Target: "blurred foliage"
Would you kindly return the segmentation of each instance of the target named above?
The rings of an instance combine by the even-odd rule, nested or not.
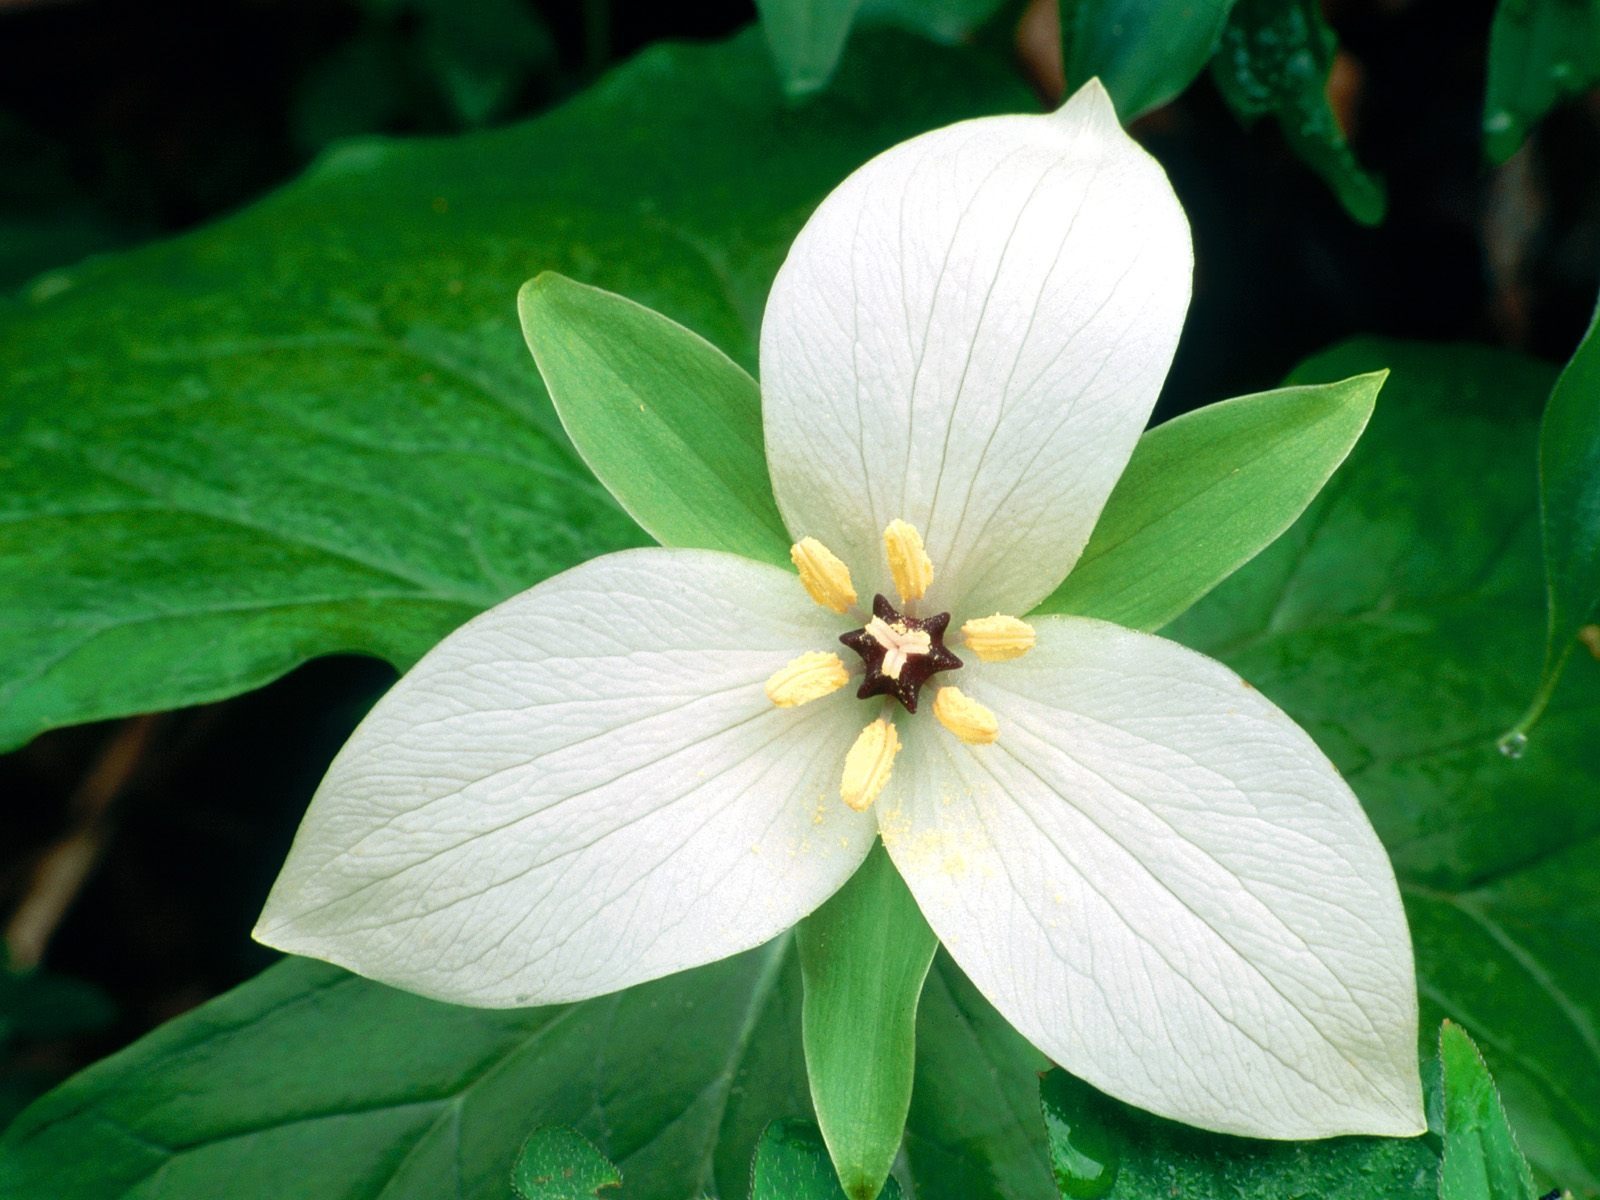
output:
[[[1522,146],[1530,129],[1561,100],[1579,94],[1600,82],[1600,0],[1500,0],[1490,37],[1487,88],[1483,121],[1487,154],[1494,162],[1503,162]]]

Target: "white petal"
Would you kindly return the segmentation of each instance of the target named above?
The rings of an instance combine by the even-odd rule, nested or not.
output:
[[[1409,936],[1390,862],[1354,796],[1302,729],[1221,664],[1160,638],[1077,617],[1037,618],[1038,646],[1026,659],[963,670],[962,688],[997,713],[1001,734],[994,745],[970,747],[922,724],[909,739],[888,791],[879,799],[885,842],[932,926],[975,983],[1024,1035],[1063,1066],[1112,1095],[1168,1117],[1230,1134],[1299,1139],[1353,1133],[1412,1135],[1424,1129],[1417,1064],[1417,1005]]]
[[[779,506],[794,536],[816,535],[877,589],[886,591],[880,537],[889,520],[901,517],[920,529],[936,569],[930,606],[967,612],[1026,611],[1052,591],[1074,564],[1151,411],[1174,351],[1189,297],[1192,259],[1187,222],[1161,168],[1123,132],[1102,87],[1091,82],[1054,115],[985,117],[931,132],[895,147],[859,169],[825,200],[796,240],[770,294],[762,330],[761,369],[767,452]]]
[[[371,978],[434,997],[484,1006],[543,1004],[605,993],[753,947],[787,928],[831,895],[863,859],[875,834],[871,817],[850,812],[836,797],[842,761],[862,718],[849,690],[796,709],[775,709],[763,693],[764,680],[800,652],[830,647],[840,621],[809,602],[792,573],[708,551],[647,549],[606,556],[562,574],[488,611],[439,644],[379,702],[335,761],[311,806],[255,935],[270,946],[335,962]]]

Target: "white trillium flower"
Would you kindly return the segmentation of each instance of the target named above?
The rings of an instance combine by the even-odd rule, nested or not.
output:
[[[481,1006],[537,1005],[593,997],[747,950],[792,927],[845,883],[880,837],[934,930],[978,988],[1024,1035],[1072,1073],[1137,1106],[1216,1131],[1281,1138],[1422,1132],[1413,969],[1407,927],[1389,861],[1353,794],[1304,731],[1224,665],[1167,640],[1091,619],[1027,615],[1071,570],[1152,409],[1188,307],[1192,260],[1187,221],[1161,169],[1122,131],[1103,89],[1091,83],[1053,115],[978,118],[917,137],[866,163],[824,201],[797,239],[770,292],[760,347],[766,452],[799,575],[722,552],[657,547],[608,555],[563,573],[483,613],[428,653],[365,718],[320,787],[256,932],[261,940],[433,998]]]

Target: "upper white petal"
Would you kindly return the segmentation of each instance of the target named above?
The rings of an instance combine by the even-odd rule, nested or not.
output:
[[[1350,1133],[1409,1135],[1423,1130],[1417,1062],[1417,1005],[1409,934],[1389,861],[1353,794],[1303,731],[1223,665],[1162,639],[1079,618],[1038,618],[1038,647],[1025,659],[964,670],[963,688],[998,714],[1001,735],[994,745],[970,747],[925,726],[914,730],[880,805],[885,842],[934,929],[975,983],[1023,1034],[1062,1065],[1112,1095],[1171,1118],[1223,1132],[1277,1138],[1308,1138]]]
[[[935,609],[1024,612],[1052,591],[1074,564],[1151,411],[1175,349],[1189,297],[1192,257],[1187,222],[1162,170],[1121,128],[1102,88],[1091,82],[1053,115],[977,118],[923,135],[886,151],[854,173],[823,202],[796,240],[770,294],[761,335],[761,376],[768,459],[780,508],[794,536],[819,537],[877,590],[883,590],[881,531],[895,517],[920,529],[937,571],[928,602]]]
[[[281,949],[327,959],[377,980],[442,999],[486,1006],[542,1004],[605,993],[753,947],[790,926],[829,896],[863,860],[875,833],[870,815],[852,813],[837,798],[839,771],[862,717],[846,691],[797,709],[776,710],[763,694],[764,680],[800,652],[832,645],[840,620],[809,603],[793,574],[714,551],[646,549],[607,556],[562,574],[488,611],[438,645],[380,701],[337,758],[315,797],[261,920],[256,937]]]

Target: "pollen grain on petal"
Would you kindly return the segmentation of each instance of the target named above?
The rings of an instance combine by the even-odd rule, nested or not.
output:
[[[865,727],[846,755],[840,791],[841,797],[848,806],[857,811],[866,811],[889,780],[894,759],[900,749],[900,741],[894,723],[880,717]]]
[[[857,596],[848,567],[817,539],[808,536],[791,546],[790,558],[798,571],[803,585],[810,596],[817,604],[841,614],[857,603]]]
[[[795,707],[827,695],[845,685],[848,680],[848,672],[840,657],[836,653],[819,651],[802,654],[770,677],[765,686],[766,695],[776,707]]]
[[[964,623],[961,630],[964,643],[981,660],[987,662],[1007,661],[1021,657],[1034,647],[1037,638],[1032,626],[1017,618],[997,613],[989,617],[970,619]]]
[[[917,529],[904,520],[896,519],[887,526],[883,536],[890,572],[902,604],[921,599],[926,592],[933,578],[933,565],[925,551],[922,539]]]
[[[942,725],[961,741],[970,744],[991,744],[998,738],[999,730],[998,720],[991,710],[967,696],[954,686],[940,687],[935,697],[933,709],[935,715]]]

